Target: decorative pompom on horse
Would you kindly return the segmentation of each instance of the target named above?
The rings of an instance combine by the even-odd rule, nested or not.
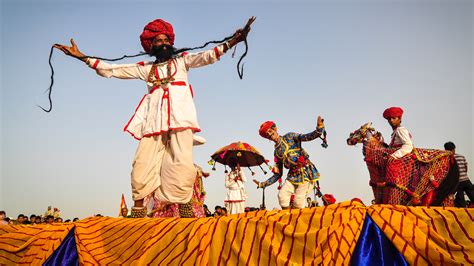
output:
[[[388,147],[383,138],[382,134],[374,129],[371,123],[366,123],[357,130],[351,133],[346,143],[351,146],[361,142],[363,145],[363,155],[369,171],[370,177],[369,183],[373,190],[376,204],[418,205],[427,206],[454,206],[454,194],[459,178],[459,174],[457,166],[454,160],[454,155],[451,151],[428,149],[414,148],[412,152],[399,159],[390,163],[388,162],[389,156],[397,149]]]

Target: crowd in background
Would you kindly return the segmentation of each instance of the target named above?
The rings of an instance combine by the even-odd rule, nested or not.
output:
[[[48,224],[57,223],[66,223],[71,221],[70,219],[65,220],[57,214],[52,214],[40,215],[32,214],[29,216],[23,214],[19,214],[16,219],[7,216],[6,212],[2,210],[0,213],[0,225],[10,224],[13,225],[18,225],[22,224],[27,225]],[[72,221],[74,222],[80,219],[76,217]]]
[[[19,214],[16,219],[7,216],[6,212],[2,210],[0,213],[0,225],[7,225],[5,224],[17,225],[21,224],[28,225],[48,224],[57,223],[64,223],[75,222],[80,219],[77,217],[72,219],[68,219],[64,220],[60,215],[59,209],[55,212],[50,213],[49,210],[42,215],[38,215],[32,214],[29,216],[23,214]],[[207,217],[213,217],[228,216],[229,214],[227,208],[218,205],[214,207],[214,212],[212,212],[208,209],[207,205],[204,205],[204,210]],[[316,202],[311,200],[311,198],[308,198],[308,207],[317,207],[320,205]],[[244,212],[258,211],[263,209],[262,208],[250,207],[245,207]],[[474,207],[469,200],[466,200],[467,206]],[[95,217],[102,217],[102,214],[96,214]],[[124,213],[128,214],[128,210]],[[128,215],[122,217],[130,217]]]

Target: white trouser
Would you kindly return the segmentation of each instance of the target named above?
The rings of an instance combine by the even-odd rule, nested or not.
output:
[[[290,207],[291,195],[295,195],[294,201],[293,203],[295,208],[304,208],[306,201],[306,196],[312,187],[314,185],[309,182],[305,181],[304,183],[297,185],[293,184],[286,179],[278,194],[279,203],[282,208]]]
[[[193,133],[191,129],[179,131],[168,131],[156,136],[146,137],[141,139],[135,155],[131,177],[132,192],[134,200],[144,199],[148,195],[154,192],[156,198],[161,201],[172,203],[186,203],[190,201],[196,176],[196,169],[193,163]]]

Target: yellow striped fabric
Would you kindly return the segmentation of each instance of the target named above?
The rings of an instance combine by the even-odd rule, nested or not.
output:
[[[352,204],[345,202],[327,207],[286,211],[258,211],[218,218],[184,219],[166,219],[162,218],[148,219],[92,218],[76,224],[76,238],[81,264],[148,264],[167,265],[171,264],[198,265],[258,265],[327,263],[348,264],[362,226],[366,208],[361,204]]]
[[[44,262],[58,247],[71,229],[75,228],[75,239],[80,264],[89,265],[116,264],[191,265],[349,265],[367,213],[411,265],[449,265],[458,264],[473,265],[474,255],[474,209],[412,207],[385,205],[367,207],[357,202],[344,202],[324,207],[286,211],[258,211],[218,218],[181,219],[176,218],[133,219],[96,217],[70,224],[27,226],[0,226],[0,264],[31,264],[38,265]]]
[[[421,207],[410,207],[395,205],[379,205],[368,208],[368,213],[374,221],[389,239],[402,254],[410,265],[474,265],[474,209],[448,207],[444,208],[440,207],[433,207],[429,208]]]
[[[0,226],[0,264],[3,265],[22,264],[31,265],[41,265],[60,245],[69,232],[74,226],[71,222],[67,224],[39,225],[32,226],[24,225],[6,225]]]

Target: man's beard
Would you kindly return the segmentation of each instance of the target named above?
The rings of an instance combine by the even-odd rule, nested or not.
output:
[[[160,62],[165,62],[172,58],[175,53],[176,49],[171,45],[164,44],[162,45],[156,46],[152,46],[152,48],[150,52],[149,51],[150,56],[152,56],[156,57],[157,61]]]

